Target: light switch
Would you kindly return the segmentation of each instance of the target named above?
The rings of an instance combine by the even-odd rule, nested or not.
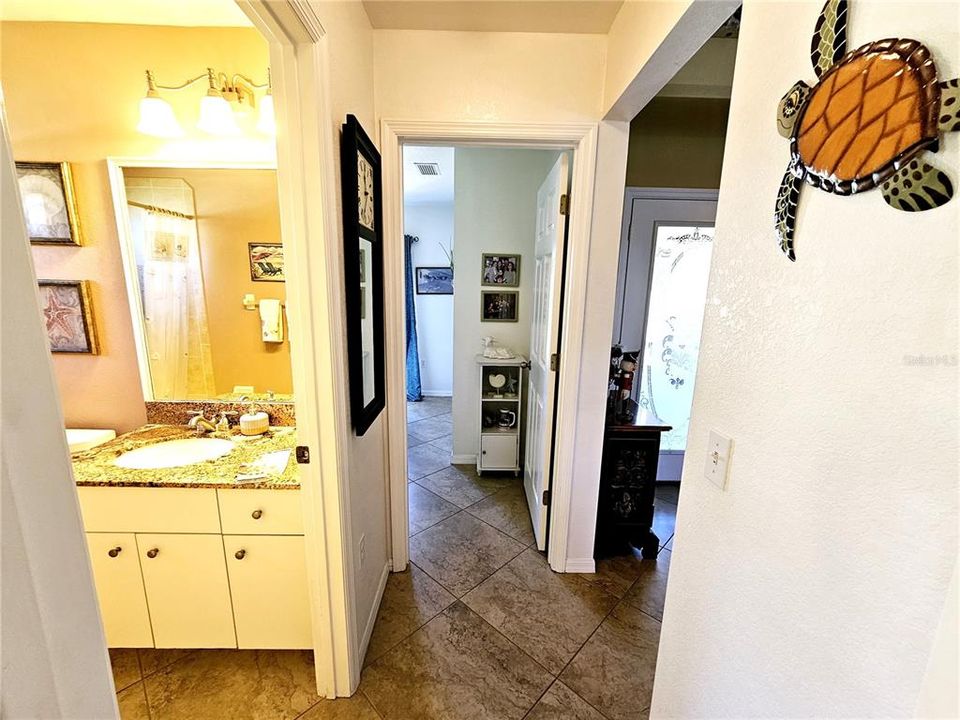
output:
[[[705,477],[721,489],[725,490],[726,479],[731,450],[731,439],[715,431],[710,431],[705,467]]]

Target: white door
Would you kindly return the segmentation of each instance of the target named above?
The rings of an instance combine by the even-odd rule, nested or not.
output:
[[[136,538],[156,648],[215,648],[236,647],[236,636],[225,562],[223,536],[210,534],[137,534]]]
[[[149,648],[154,646],[135,537],[133,533],[87,533],[87,539],[104,630],[109,647],[133,648],[140,647]]]
[[[312,637],[304,543],[304,537],[297,535],[224,535],[223,542],[234,615],[238,648],[300,649],[312,647]]]
[[[561,212],[562,199],[567,194],[569,172],[568,157],[565,152],[558,159],[538,191],[533,296],[527,412],[526,444],[524,466],[524,486],[538,549],[546,548],[547,512],[544,495],[550,484],[557,365],[550,360],[558,351],[563,260],[566,232],[566,217]]]

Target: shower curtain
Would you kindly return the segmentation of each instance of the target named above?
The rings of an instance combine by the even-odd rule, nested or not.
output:
[[[142,295],[151,377],[155,399],[205,399],[215,396],[215,389],[199,254],[199,244],[194,221],[148,210],[144,219],[145,252],[143,258],[143,280]]]
[[[405,235],[405,286],[406,330],[406,394],[407,400],[417,402],[423,400],[420,371],[414,296],[412,257],[412,245],[419,239],[410,235]]]

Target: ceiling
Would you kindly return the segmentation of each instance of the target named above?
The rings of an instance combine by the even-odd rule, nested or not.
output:
[[[606,34],[624,0],[362,0],[368,17],[374,29],[439,30],[507,32],[568,33]]]
[[[184,26],[250,27],[251,23],[233,0],[123,0],[117,3],[104,0],[0,0],[0,21],[42,21]]]
[[[452,203],[454,199],[454,147],[418,146],[404,145],[403,158],[404,204],[413,204],[433,202],[440,203]],[[421,175],[414,162],[429,163],[439,164],[440,176],[427,176]]]

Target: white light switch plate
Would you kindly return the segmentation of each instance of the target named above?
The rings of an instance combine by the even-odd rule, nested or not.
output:
[[[706,478],[723,490],[725,489],[727,472],[731,450],[731,439],[715,431],[710,431],[704,474]]]

